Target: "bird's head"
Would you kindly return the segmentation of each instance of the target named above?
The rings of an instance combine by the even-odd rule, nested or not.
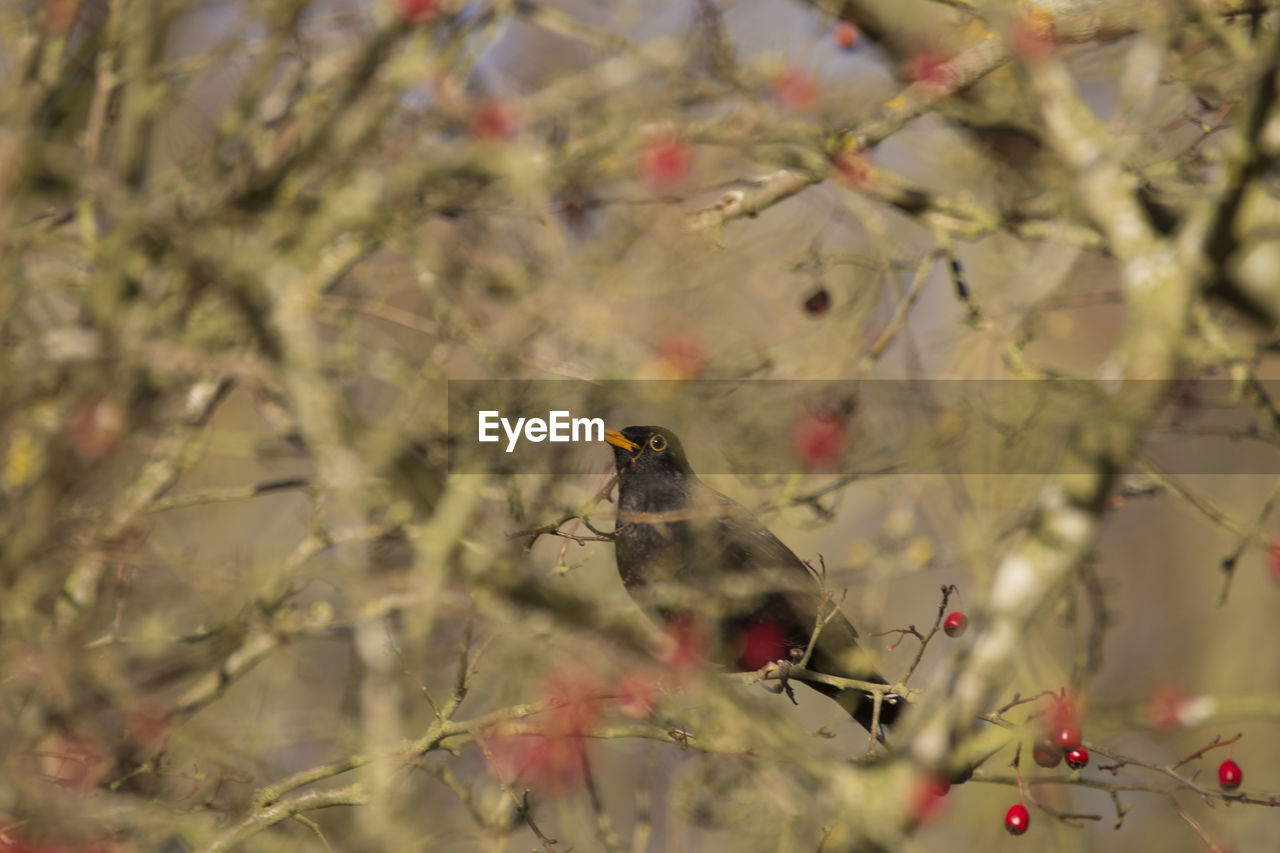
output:
[[[620,478],[634,474],[644,476],[692,477],[693,473],[678,438],[669,430],[656,426],[630,426],[620,430],[606,430],[604,434],[606,442],[613,446],[615,462]]]

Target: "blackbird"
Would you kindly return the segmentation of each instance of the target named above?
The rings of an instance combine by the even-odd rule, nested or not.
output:
[[[692,625],[704,636],[709,660],[751,671],[773,661],[799,660],[809,645],[820,612],[827,614],[815,573],[745,508],[697,479],[676,436],[664,427],[632,426],[619,431],[605,430],[605,440],[612,445],[618,474],[618,505],[614,536],[620,578],[637,604],[667,625]],[[869,682],[888,684],[857,646],[855,628],[838,610],[822,629],[807,667],[817,672]],[[812,688],[836,700],[863,728],[872,729],[874,697],[863,691],[810,682]],[[900,697],[885,696],[878,721],[883,728],[892,725],[906,704]]]

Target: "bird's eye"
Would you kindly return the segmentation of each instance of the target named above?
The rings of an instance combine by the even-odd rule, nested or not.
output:
[[[652,451],[659,452],[666,450],[668,443],[664,436],[656,434],[649,439],[649,446]]]

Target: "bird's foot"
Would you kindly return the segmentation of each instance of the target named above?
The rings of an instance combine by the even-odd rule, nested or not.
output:
[[[766,664],[758,671],[761,679],[765,682],[766,688],[776,693],[785,693],[794,704],[798,704],[789,680],[790,672],[793,666],[792,662],[788,660],[778,660]]]

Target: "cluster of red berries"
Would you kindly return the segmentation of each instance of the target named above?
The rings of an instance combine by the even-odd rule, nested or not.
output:
[[[1040,767],[1051,769],[1055,767],[1065,759],[1067,766],[1073,770],[1079,770],[1086,766],[1089,760],[1089,754],[1087,748],[1083,746],[1077,746],[1065,751],[1056,745],[1052,738],[1044,738],[1036,743],[1033,748],[1033,758]]]
[[[1064,690],[1052,699],[1045,716],[1042,736],[1033,744],[1032,757],[1038,766],[1048,769],[1056,768],[1064,759],[1071,770],[1079,770],[1087,766],[1089,759],[1088,749],[1082,744],[1082,732],[1079,720],[1079,707],[1075,698]],[[1029,825],[1029,813],[1021,802],[1010,807],[1005,816],[1005,828],[1010,834],[1019,835],[1025,833]]]
[[[1087,749],[1081,745],[1082,734],[1078,719],[1078,712],[1074,699],[1064,694],[1055,698],[1047,715],[1045,734],[1033,747],[1033,759],[1040,767],[1051,769],[1057,766],[1064,758],[1071,769],[1078,770],[1087,765],[1089,758]]]
[[[1090,758],[1088,750],[1083,744],[1079,705],[1076,698],[1065,689],[1052,697],[1044,716],[1042,736],[1032,746],[1032,758],[1038,766],[1048,769],[1055,768],[1064,761],[1071,770],[1078,771],[1087,766]],[[1005,814],[1004,827],[1011,835],[1020,836],[1026,832],[1030,823],[1030,813],[1021,801],[1009,807]],[[1242,785],[1243,773],[1238,764],[1229,757],[1218,766],[1219,787],[1228,792],[1237,790]],[[942,625],[946,634],[953,638],[961,636],[966,630],[968,621],[961,604],[957,609],[947,614]],[[1271,555],[1276,563],[1275,570],[1280,580],[1280,543]],[[959,603],[958,590],[953,586],[944,588],[944,596],[954,592]],[[931,793],[930,802],[938,796]]]

